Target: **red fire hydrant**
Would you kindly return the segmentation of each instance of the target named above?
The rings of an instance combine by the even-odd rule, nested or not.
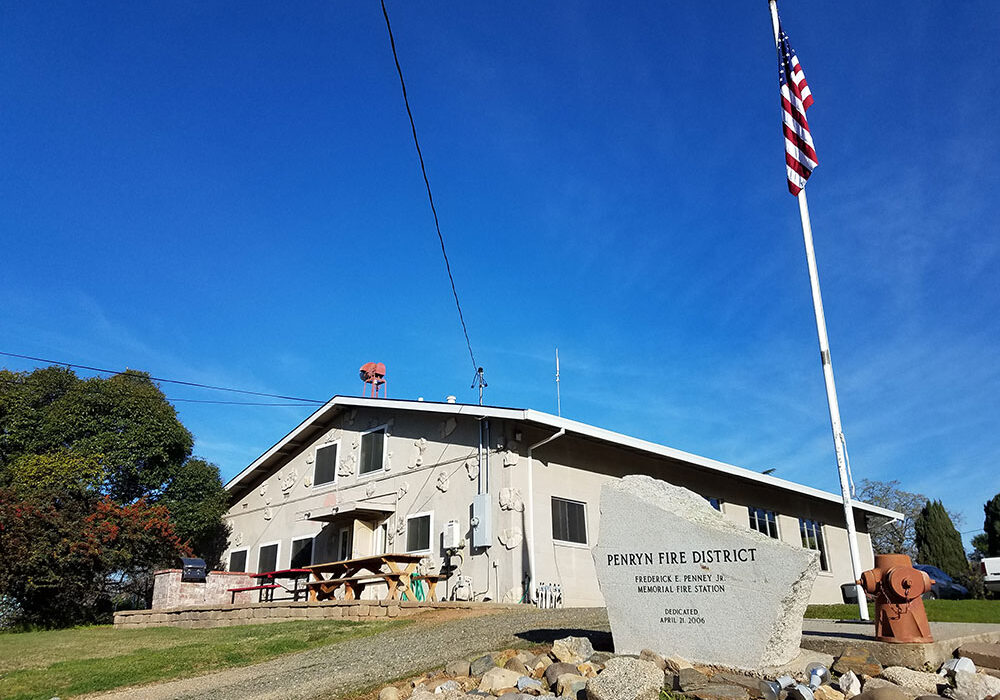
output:
[[[875,636],[878,641],[897,643],[928,643],[933,641],[921,596],[930,590],[934,581],[924,572],[914,568],[909,557],[901,554],[875,555],[875,568],[864,572],[858,582],[868,594],[875,594]]]

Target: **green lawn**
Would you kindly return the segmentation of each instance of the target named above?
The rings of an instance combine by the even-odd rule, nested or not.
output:
[[[0,634],[0,696],[6,700],[47,700],[54,696],[65,697],[195,675],[226,668],[257,663],[281,655],[331,644],[355,637],[372,635],[394,626],[410,623],[402,620],[357,623],[337,620],[287,622],[208,629],[185,629],[166,627],[132,630],[116,630],[109,626],[98,626],[52,631]]]
[[[1000,624],[1000,600],[926,600],[924,604],[929,620],[933,622],[971,622]],[[857,619],[857,607],[853,605],[837,604],[833,605],[808,605],[805,615],[806,618],[828,619]],[[873,605],[869,604],[870,615],[874,615]]]

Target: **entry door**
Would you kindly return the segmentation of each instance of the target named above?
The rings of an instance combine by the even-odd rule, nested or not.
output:
[[[352,535],[353,527],[342,527],[338,534],[337,560],[346,560],[351,558],[352,550]]]
[[[377,555],[386,554],[387,526],[387,522],[383,522],[375,526],[373,532],[373,549],[372,554]]]

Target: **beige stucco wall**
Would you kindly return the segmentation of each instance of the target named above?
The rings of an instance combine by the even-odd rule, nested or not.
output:
[[[388,517],[389,551],[405,551],[405,516],[432,512],[432,551],[428,553],[431,571],[437,571],[445,559],[440,539],[446,521],[457,519],[467,540],[461,572],[471,577],[477,598],[518,602],[529,566],[528,545],[533,513],[536,581],[561,584],[566,605],[603,605],[589,547],[552,541],[551,496],[585,502],[589,544],[594,544],[598,532],[600,486],[610,479],[641,472],[723,500],[723,515],[746,526],[748,504],[779,512],[780,539],[801,547],[798,517],[822,521],[832,570],[819,575],[811,602],[840,602],[840,584],[851,579],[846,530],[831,524],[842,521],[843,511],[837,504],[713,472],[689,464],[608,445],[576,436],[563,436],[533,452],[534,499],[529,497],[528,446],[554,434],[525,424],[498,420],[490,421],[486,457],[492,505],[492,547],[472,551],[469,545],[470,506],[481,480],[475,469],[480,424],[476,417],[360,408],[342,411],[316,440],[289,454],[285,465],[257,484],[230,509],[231,549],[248,549],[248,570],[257,571],[259,546],[279,541],[278,568],[289,566],[292,539],[314,536],[314,562],[335,560],[338,523],[313,522],[306,518],[348,502],[376,503],[396,510]],[[386,469],[373,475],[339,474],[335,483],[318,487],[312,484],[315,447],[338,440],[338,461],[357,458],[361,433],[381,425],[387,426]],[[348,521],[354,532],[353,557],[372,554],[374,531],[382,517],[372,515]],[[863,516],[857,520],[863,563],[868,567],[873,559]],[[499,501],[503,489],[509,490],[511,508],[501,508]],[[437,592],[443,597],[448,587],[443,583]]]

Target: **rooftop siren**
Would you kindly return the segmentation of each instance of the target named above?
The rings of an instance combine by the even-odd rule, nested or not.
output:
[[[360,378],[364,381],[363,396],[367,396],[367,388],[371,385],[371,396],[375,398],[379,397],[380,387],[383,387],[382,392],[384,397],[387,397],[386,376],[386,368],[384,363],[369,362],[362,365],[360,369]]]

